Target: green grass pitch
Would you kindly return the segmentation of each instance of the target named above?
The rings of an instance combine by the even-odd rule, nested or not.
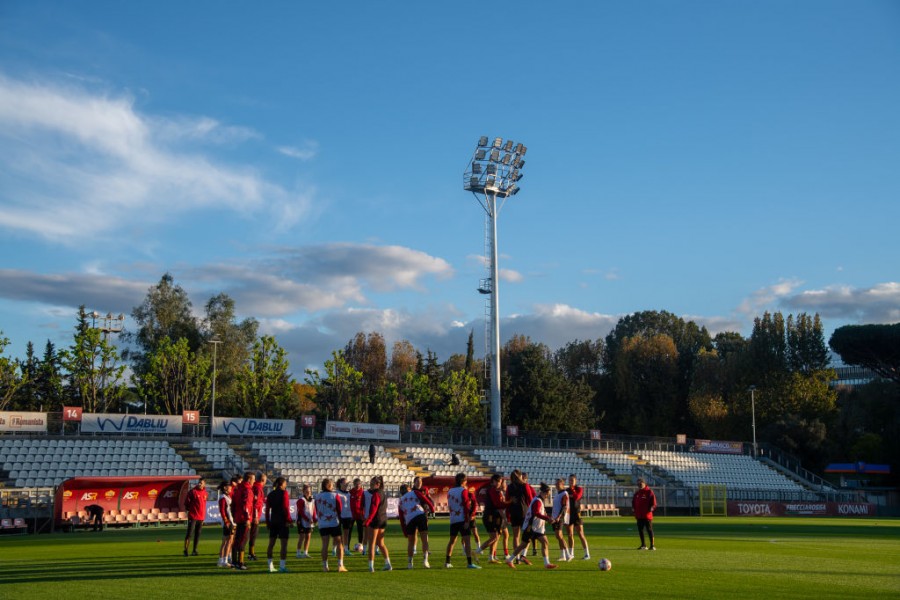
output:
[[[390,523],[388,545],[395,571],[367,573],[365,559],[354,555],[345,562],[351,573],[322,572],[319,558],[320,538],[316,532],[309,550],[314,559],[294,559],[295,531],[289,543],[288,574],[269,574],[264,560],[251,564],[248,572],[227,571],[216,567],[220,527],[206,526],[198,557],[182,557],[183,528],[134,529],[0,538],[0,599],[171,598],[227,597],[247,593],[260,598],[365,597],[418,600],[438,597],[497,598],[551,598],[561,594],[577,598],[868,598],[900,598],[900,519],[866,519],[660,518],[656,520],[657,552],[636,551],[639,542],[632,518],[588,519],[586,526],[593,560],[583,561],[576,541],[576,561],[561,564],[557,571],[546,571],[538,565],[513,570],[481,560],[483,571],[467,570],[458,542],[451,571],[442,568],[448,533],[447,519],[431,521],[432,570],[422,570],[420,553],[411,572],[406,569],[405,542],[395,521]],[[604,556],[614,564],[610,572],[599,572],[596,562]],[[555,541],[551,539],[551,560],[559,556]],[[263,555],[269,537],[263,528],[261,538]]]

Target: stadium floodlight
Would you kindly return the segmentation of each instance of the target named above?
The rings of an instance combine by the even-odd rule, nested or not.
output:
[[[215,402],[216,400],[216,367],[217,347],[222,341],[217,339],[213,339],[208,342],[213,345],[213,366],[212,389],[211,407],[210,428],[210,438],[214,437]]]
[[[524,165],[522,158],[526,150],[525,145],[508,140],[504,143],[503,138],[494,138],[489,155],[485,150],[488,137],[483,135],[479,140],[475,151],[464,173],[464,189],[472,193],[483,209],[489,222],[485,232],[485,245],[490,274],[478,288],[479,293],[489,296],[490,310],[490,332],[485,337],[490,339],[490,426],[493,445],[498,446],[502,444],[501,419],[499,299],[499,274],[497,232],[497,217],[506,199],[518,193],[520,189],[516,183],[522,176],[520,170]],[[506,152],[501,161],[500,149]]]
[[[755,392],[756,386],[751,384],[748,388],[751,394],[751,408],[752,426],[753,446],[753,450],[754,458],[758,457],[758,451],[756,433],[755,408]]]

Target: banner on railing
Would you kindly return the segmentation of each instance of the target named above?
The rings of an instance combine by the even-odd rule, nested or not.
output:
[[[695,439],[695,450],[702,452],[732,454],[742,454],[743,448],[742,442],[726,441],[707,440]]]
[[[262,436],[293,437],[295,433],[295,420],[239,418],[215,417],[213,421],[214,434],[225,436]]]
[[[39,412],[0,411],[0,432],[47,432],[47,414]]]
[[[368,423],[342,422],[333,421],[327,421],[325,433],[325,437],[332,438],[336,438],[389,440],[398,441],[400,438],[400,429],[399,425]]]
[[[841,502],[786,502],[748,501],[728,501],[727,506],[727,516],[758,516],[762,517],[785,516],[813,516],[872,517],[877,516],[876,504],[867,503]]]
[[[183,420],[181,415],[143,415],[96,413],[83,413],[81,423],[81,433],[137,434],[181,434]]]

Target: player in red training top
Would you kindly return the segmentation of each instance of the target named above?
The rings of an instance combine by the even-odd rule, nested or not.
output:
[[[448,491],[447,498],[450,520],[450,538],[447,546],[445,568],[452,568],[451,558],[454,546],[458,536],[462,537],[463,549],[470,569],[481,569],[478,565],[473,562],[473,555],[470,543],[470,528],[473,522],[472,516],[476,505],[474,498],[467,486],[467,477],[465,473],[458,473],[455,478],[456,486]]]
[[[328,572],[329,568],[328,562],[329,540],[332,541],[337,551],[338,565],[338,572],[347,572],[344,563],[344,550],[342,540],[342,531],[340,517],[343,508],[341,496],[335,493],[333,480],[326,478],[322,480],[321,491],[315,497],[316,511],[322,543],[321,555],[322,559],[323,571]]]
[[[185,499],[185,507],[188,513],[187,532],[185,537],[183,554],[187,558],[189,542],[193,533],[193,557],[198,555],[197,549],[203,524],[206,516],[206,506],[208,495],[206,488],[205,480],[201,477],[197,484],[188,493]]]
[[[371,478],[370,488],[366,493],[366,519],[367,535],[369,544],[368,551],[368,566],[370,572],[374,572],[374,559],[376,546],[384,558],[383,571],[392,571],[389,554],[384,539],[387,522],[387,501],[384,489],[384,483],[381,475]]]
[[[485,500],[485,505],[482,517],[482,521],[490,536],[487,540],[476,549],[476,553],[480,554],[486,549],[490,548],[490,563],[500,563],[496,558],[496,547],[501,534],[506,528],[505,510],[511,505],[505,498],[504,489],[504,479],[501,474],[495,473],[487,486]]]
[[[287,483],[284,477],[278,477],[275,481],[272,490],[265,499],[265,510],[266,522],[269,532],[269,542],[267,550],[267,556],[269,572],[276,572],[273,560],[273,551],[276,541],[280,539],[280,561],[279,572],[286,572],[287,545],[289,537],[292,520],[290,513],[290,497],[286,489]]]
[[[302,493],[296,504],[297,510],[297,525],[299,534],[296,552],[296,558],[310,558],[308,552],[312,530],[317,520],[314,500],[312,496],[310,484],[304,484],[302,487]]]
[[[568,545],[570,552],[574,552],[574,535],[577,531],[584,553],[583,560],[588,560],[591,558],[588,544],[584,531],[581,507],[584,496],[584,492],[583,488],[577,485],[577,476],[574,474],[570,474],[568,481],[569,486],[567,490],[569,498],[570,508],[570,517],[569,524],[566,529]]]
[[[507,510],[509,519],[509,523],[512,528],[513,546],[518,547],[520,540],[520,535],[525,513],[530,505],[530,502],[534,495],[533,489],[524,482],[520,469],[515,469],[510,474],[510,480],[507,486],[507,500],[511,503]]]
[[[267,478],[266,473],[259,471],[256,476],[256,480],[253,487],[254,495],[254,512],[249,534],[249,545],[248,552],[250,561],[256,561],[257,557],[255,554],[255,547],[259,526],[259,522],[262,515],[265,503],[265,485]]]
[[[637,522],[637,526],[640,537],[641,543],[639,550],[647,550],[644,531],[645,529],[649,537],[650,546],[649,550],[656,550],[652,526],[653,512],[657,506],[655,495],[642,478],[638,478],[637,482],[638,486],[638,490],[634,493],[632,500],[632,505]]]
[[[235,527],[232,510],[232,495],[233,485],[231,481],[225,480],[218,488],[220,494],[218,505],[223,525],[223,535],[222,542],[220,546],[218,567],[232,567],[230,555],[235,533]]]
[[[248,570],[244,560],[244,548],[246,544],[255,509],[255,502],[253,492],[253,485],[255,481],[255,475],[251,472],[246,472],[242,482],[234,492],[232,508],[236,525],[236,531],[232,554],[232,561],[235,568],[241,570]]]
[[[350,491],[350,504],[353,521],[356,524],[358,544],[363,544],[365,528],[364,523],[365,518],[364,511],[364,497],[365,491],[359,478],[353,479],[353,485]]]
[[[506,560],[506,565],[515,570],[514,557],[521,556],[520,560],[526,564],[530,564],[524,557],[524,552],[532,540],[540,541],[546,569],[554,569],[558,566],[549,562],[549,546],[545,531],[546,522],[552,522],[552,518],[546,514],[545,505],[549,500],[550,494],[550,486],[541,482],[538,495],[532,501],[526,513],[523,526],[523,539],[519,546],[515,548],[512,556]]]
[[[430,550],[429,545],[427,515],[434,513],[434,504],[422,487],[422,481],[420,477],[415,477],[412,490],[405,484],[400,487],[399,514],[404,531],[408,539],[408,568],[413,569],[413,558],[417,535],[422,539],[424,556],[423,567],[427,569],[430,568],[429,559]]]

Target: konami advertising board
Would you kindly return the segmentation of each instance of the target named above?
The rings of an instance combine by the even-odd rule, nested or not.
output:
[[[853,517],[877,517],[877,509],[875,504],[869,503],[835,502],[786,502],[744,501],[728,501],[727,506],[727,516],[758,516],[762,517],[785,516],[830,516]]]

